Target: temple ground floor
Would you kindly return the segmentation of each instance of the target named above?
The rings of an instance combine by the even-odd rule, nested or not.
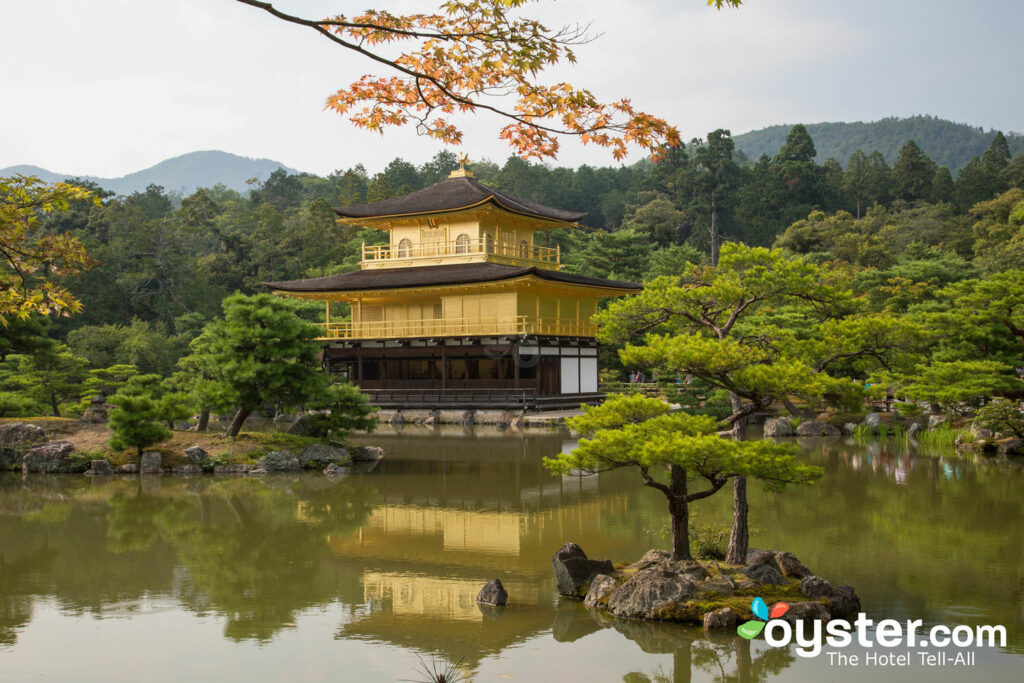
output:
[[[483,408],[536,410],[578,407],[582,403],[597,403],[603,398],[598,389],[597,342],[590,338],[543,337],[477,337],[415,340],[332,342],[324,350],[324,365],[337,381],[350,381],[370,396],[376,406],[392,408]]]

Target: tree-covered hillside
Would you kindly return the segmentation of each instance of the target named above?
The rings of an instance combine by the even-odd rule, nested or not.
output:
[[[982,154],[990,144],[994,131],[929,116],[916,116],[902,119],[893,117],[873,122],[830,122],[805,124],[814,141],[819,163],[831,157],[836,159],[845,167],[851,155],[857,150],[881,152],[889,164],[895,163],[901,148],[908,140],[914,140],[921,149],[940,166],[946,166],[955,173],[974,156]],[[792,126],[785,123],[735,136],[736,148],[753,161],[763,154],[773,155],[783,144]],[[1007,132],[1006,137],[1012,154],[1024,152],[1024,136]]]

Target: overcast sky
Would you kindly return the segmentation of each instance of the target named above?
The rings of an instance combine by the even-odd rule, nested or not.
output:
[[[355,130],[345,119],[323,110],[325,97],[364,74],[382,71],[306,29],[283,22],[232,0],[1,0],[0,5],[0,113],[0,167],[25,163],[72,175],[120,176],[190,150],[219,149],[247,156],[271,158],[298,169],[322,174],[362,162],[373,172],[397,155],[420,164],[441,148],[407,129],[378,134]],[[550,74],[590,89],[605,100],[629,96],[640,109],[668,118],[688,139],[722,126],[738,133],[778,123],[873,120],[888,116],[930,114],[987,128],[1024,131],[1024,91],[1020,81],[1024,55],[1024,3],[1019,0],[750,0],[742,9],[717,12],[700,0],[545,0],[527,9],[550,23],[589,22],[600,38],[578,50],[579,64]],[[467,121],[463,149],[472,157],[502,161],[511,152],[496,136],[502,122],[482,113]],[[276,0],[276,7],[313,18],[365,9],[372,0]],[[612,164],[610,153],[565,140],[557,164]],[[376,4],[397,11],[430,11],[440,3],[399,1]]]

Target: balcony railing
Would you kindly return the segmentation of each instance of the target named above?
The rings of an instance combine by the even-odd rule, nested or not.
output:
[[[553,248],[536,246],[526,243],[500,242],[487,237],[476,239],[468,238],[452,241],[367,246],[364,242],[362,248],[362,259],[367,262],[412,260],[465,255],[486,254],[553,265],[560,265],[560,247]]]
[[[426,319],[395,321],[333,322],[320,324],[326,329],[320,340],[376,339],[514,335],[541,335],[595,337],[597,329],[593,323],[568,319],[544,318],[531,318],[525,315],[512,318],[502,318],[494,317],[454,319]]]

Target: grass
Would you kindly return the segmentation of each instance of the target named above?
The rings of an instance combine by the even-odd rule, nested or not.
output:
[[[276,450],[288,450],[294,454],[311,444],[322,443],[321,439],[293,435],[282,432],[243,432],[234,438],[229,438],[218,432],[174,431],[172,437],[147,449],[161,452],[163,466],[177,466],[190,464],[184,452],[187,447],[199,446],[205,450],[220,464],[232,464],[253,463],[267,453]],[[73,419],[57,418],[22,418],[17,420],[4,419],[5,422],[20,421],[37,425],[45,429],[52,439],[70,440],[74,445],[76,452],[75,457],[87,460],[98,459],[108,460],[114,467],[136,461],[138,456],[134,449],[114,450],[109,446],[110,432],[106,424],[85,424]]]
[[[958,437],[961,437],[961,441],[965,440],[969,441],[973,440],[973,436],[968,429],[960,429],[954,428],[948,423],[944,423],[934,428],[921,432],[918,441],[921,446],[932,448],[954,448]]]

